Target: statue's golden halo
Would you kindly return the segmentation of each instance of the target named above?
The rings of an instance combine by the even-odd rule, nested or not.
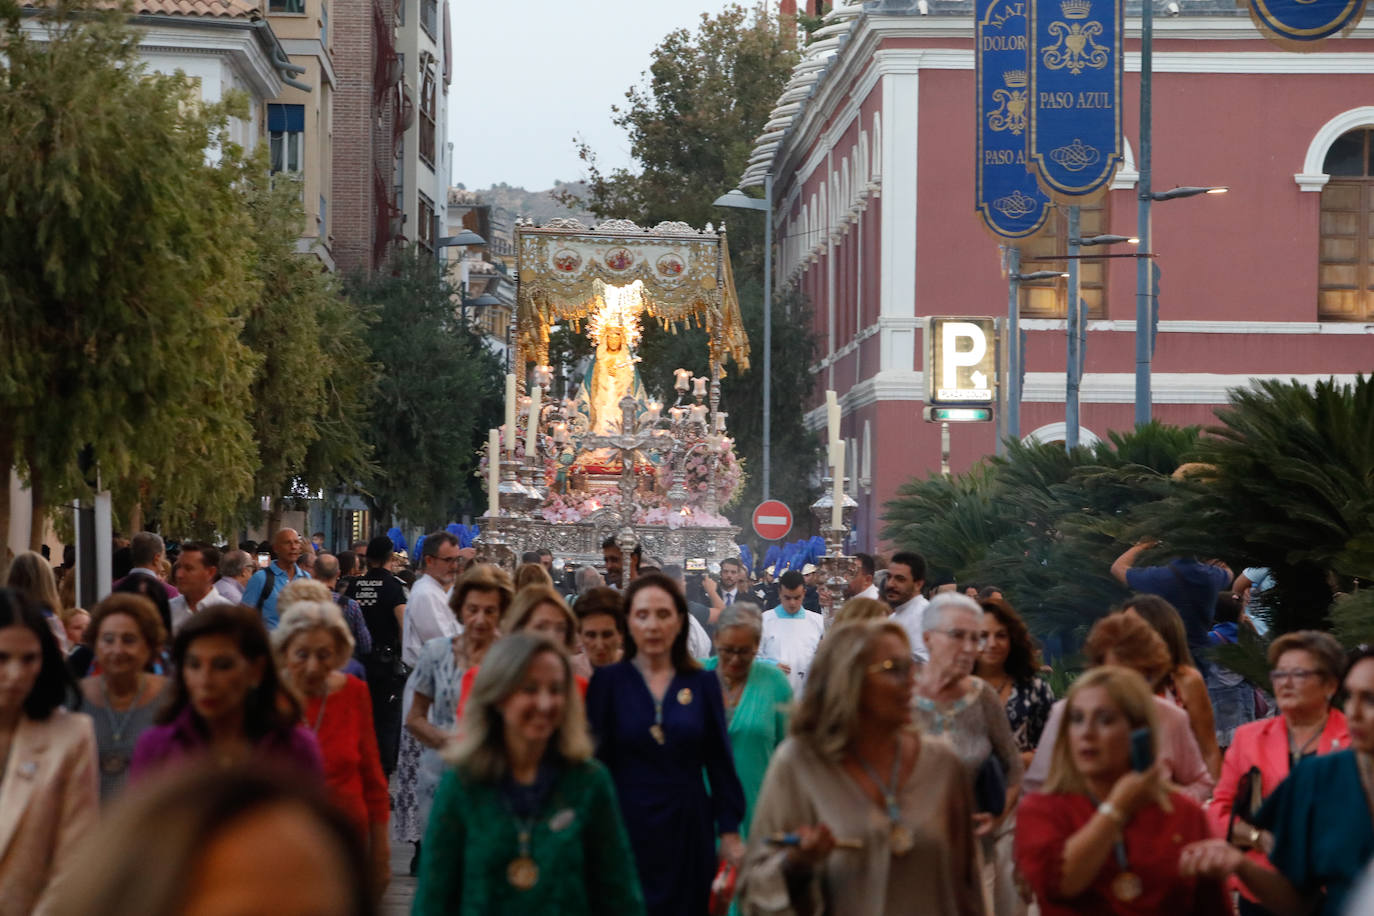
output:
[[[606,332],[612,329],[618,329],[623,333],[625,345],[632,349],[636,347],[641,337],[640,314],[644,309],[642,281],[637,280],[625,286],[609,285],[598,279],[594,284],[596,306],[588,318],[588,334],[599,348]]]

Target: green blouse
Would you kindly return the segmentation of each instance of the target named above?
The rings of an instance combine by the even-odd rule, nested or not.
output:
[[[518,890],[507,881],[507,865],[519,855],[516,822],[497,784],[472,781],[452,768],[446,771],[437,790],[423,847],[412,916],[482,916],[486,914],[531,913],[566,916],[597,913],[644,914],[645,906],[610,775],[598,761],[592,760],[564,767],[540,810],[530,840],[530,854],[538,868],[538,881],[527,890]]]
[[[741,835],[746,837],[756,800],[773,753],[787,736],[793,693],[787,678],[775,665],[756,660],[752,664],[739,700],[729,722],[728,731],[736,770],[745,793],[746,809],[741,825]],[[702,664],[708,670],[718,670],[718,657],[711,657]]]

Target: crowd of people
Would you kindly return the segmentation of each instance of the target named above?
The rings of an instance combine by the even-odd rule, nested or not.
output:
[[[1370,912],[1374,892],[1359,888],[1374,851],[1374,649],[1347,654],[1326,632],[1288,632],[1269,644],[1270,683],[1255,686],[1215,663],[1208,646],[1236,640],[1254,577],[1191,558],[1137,569],[1146,542],[1126,550],[1110,571],[1137,593],[1093,623],[1082,646],[1088,667],[1056,698],[1031,632],[1000,588],[930,583],[920,554],[859,555],[841,603],[815,580],[815,569],[753,571],[726,559],[717,578],[603,544],[604,569],[563,567],[548,550],[526,554],[514,572],[480,562],[449,533],[428,534],[413,562],[382,536],[334,556],[284,527],[264,550],[180,543],[172,560],[158,534],[138,533],[108,597],[77,613],[67,569],[29,552],[13,558],[0,602],[0,914],[184,913],[214,899],[224,912],[371,914],[396,870],[417,875],[414,913],[821,914],[1285,914]],[[391,862],[392,844],[409,844],[410,862]]]

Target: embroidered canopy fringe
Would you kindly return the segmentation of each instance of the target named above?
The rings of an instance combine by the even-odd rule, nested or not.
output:
[[[673,334],[683,324],[704,328],[709,334],[711,362],[721,365],[730,358],[743,370],[749,367],[749,346],[734,285],[725,234],[698,230],[681,223],[663,223],[649,231],[623,219],[604,223],[590,231],[575,220],[554,220],[544,227],[516,226],[519,281],[517,322],[519,352],[541,364],[547,362],[550,328],[565,321],[578,333],[603,300],[598,296],[597,281],[619,287],[641,280],[644,312]]]

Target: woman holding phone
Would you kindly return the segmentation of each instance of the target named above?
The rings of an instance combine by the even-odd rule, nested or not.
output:
[[[1172,916],[1224,916],[1232,911],[1222,882],[1180,874],[1179,855],[1185,845],[1211,836],[1208,824],[1199,804],[1169,786],[1162,763],[1154,758],[1158,744],[1156,705],[1147,682],[1134,670],[1106,664],[1083,675],[1070,689],[1054,746],[1053,758],[1043,790],[1023,798],[1019,811],[1014,855],[1022,875],[1035,891],[1042,915],[1168,913]]]

